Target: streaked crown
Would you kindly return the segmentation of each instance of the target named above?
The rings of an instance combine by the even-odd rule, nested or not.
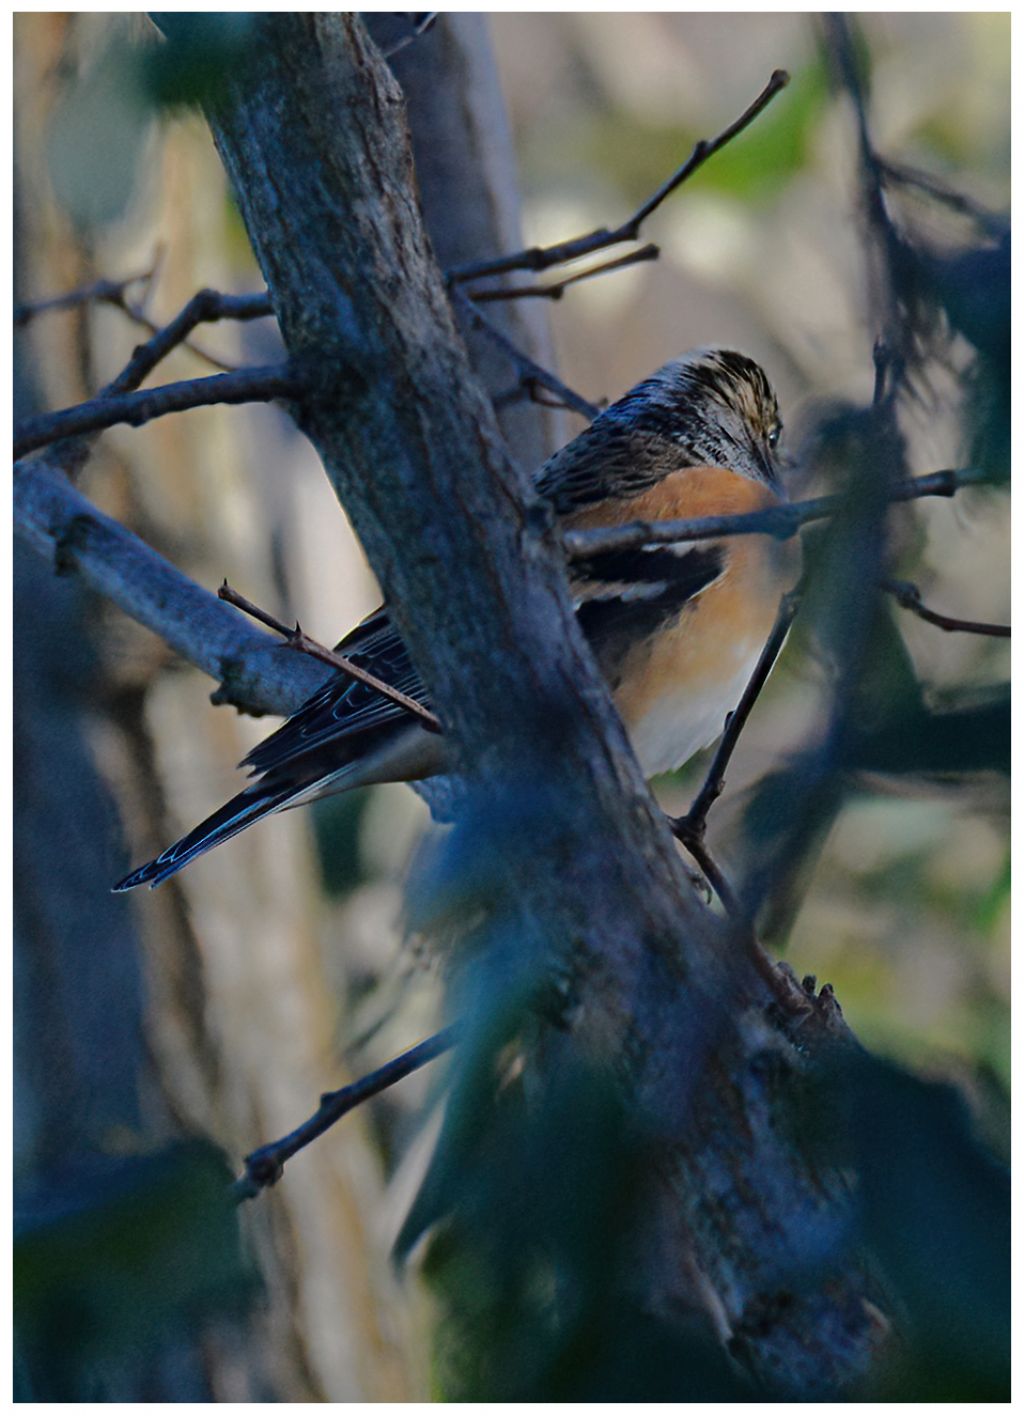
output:
[[[636,430],[668,438],[680,448],[688,464],[726,467],[753,480],[777,486],[779,473],[776,451],[782,427],[776,396],[763,370],[754,360],[734,350],[698,349],[669,362],[619,400],[602,415]]]

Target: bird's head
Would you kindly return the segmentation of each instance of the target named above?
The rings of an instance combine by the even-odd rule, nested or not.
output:
[[[737,351],[700,348],[667,363],[607,411],[638,429],[669,438],[680,447],[690,464],[724,467],[778,489],[781,466],[777,449],[782,428],[776,396],[762,368],[753,360]]]

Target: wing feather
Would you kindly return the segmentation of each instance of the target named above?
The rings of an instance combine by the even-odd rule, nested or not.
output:
[[[371,732],[389,726],[402,727],[414,720],[411,714],[368,686],[337,672],[270,736],[254,748],[239,765],[250,768],[253,775],[271,771],[319,747],[327,742]],[[336,646],[337,651],[429,709],[428,695],[384,606],[366,618]]]

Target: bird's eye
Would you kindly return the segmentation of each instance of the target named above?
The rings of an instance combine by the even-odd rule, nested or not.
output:
[[[781,436],[782,428],[782,423],[776,423],[769,432],[767,436],[768,446],[773,450],[777,447]]]

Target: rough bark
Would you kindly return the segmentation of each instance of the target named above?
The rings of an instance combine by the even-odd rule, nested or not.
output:
[[[839,1177],[820,1177],[789,1139],[775,1107],[776,1091],[801,1069],[812,1026],[796,1046],[777,1010],[777,990],[697,902],[573,620],[562,572],[543,517],[505,453],[489,405],[467,363],[414,201],[408,139],[396,84],[353,16],[264,16],[257,62],[233,82],[211,119],[292,358],[309,383],[299,415],[355,525],[441,714],[456,757],[489,817],[505,824],[493,865],[513,903],[518,939],[542,955],[573,997],[572,1045],[615,1059],[639,1104],[658,1120],[673,1246],[647,1280],[652,1305],[677,1298],[664,1274],[702,1273],[723,1333],[754,1371],[799,1394],[834,1388],[864,1371],[878,1338],[859,1273],[840,1268],[780,1302],[796,1263],[833,1252],[845,1225],[845,1206]],[[508,813],[510,781],[516,784],[518,830]]]

